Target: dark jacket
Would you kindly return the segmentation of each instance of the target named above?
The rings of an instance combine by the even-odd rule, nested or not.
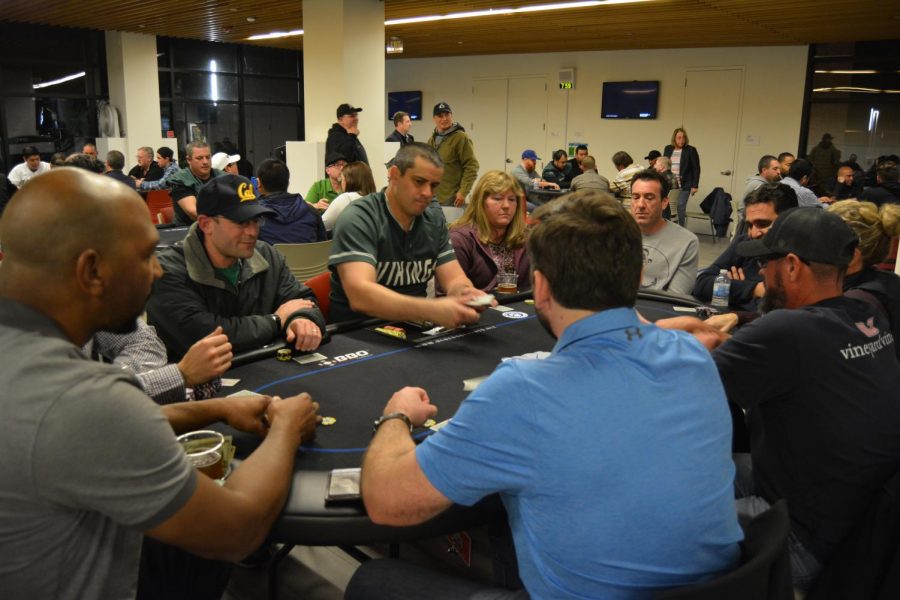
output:
[[[681,159],[679,169],[679,174],[681,181],[681,188],[698,188],[700,177],[700,161],[698,152],[692,145],[686,145],[682,148]],[[665,147],[663,154],[667,157],[671,157],[674,151],[674,146],[670,144]]]
[[[545,166],[542,172],[541,178],[546,181],[550,182],[557,183],[561,189],[566,189],[570,187],[571,181],[575,175],[581,175],[580,171],[574,174],[568,161],[563,170],[558,169],[552,161]]]
[[[751,238],[746,234],[742,234],[737,236],[725,251],[708,267],[698,272],[692,295],[703,302],[711,302],[714,281],[722,268],[730,271],[733,266],[743,269],[745,280],[731,280],[729,300],[729,307],[747,311],[756,311],[758,302],[753,296],[754,287],[764,279],[759,275],[758,264],[756,260],[741,257],[736,254],[736,245]]]
[[[145,174],[139,165],[136,165],[129,171],[128,176],[138,179],[147,179],[153,181],[160,180],[163,176],[163,171],[156,162],[151,162]]]
[[[214,269],[205,251],[198,226],[193,224],[183,243],[174,244],[158,256],[164,275],[155,283],[147,307],[148,323],[154,326],[167,349],[170,362],[176,362],[182,358],[191,345],[221,325],[235,352],[243,352],[280,340],[282,335],[272,316],[279,306],[289,300],[301,298],[316,302],[312,290],[298,282],[291,273],[282,255],[264,242],[257,242],[254,254],[243,262],[238,286],[233,285]],[[321,312],[316,307],[297,311],[294,315],[312,320],[325,332],[325,323]]]
[[[130,177],[126,175],[120,170],[113,170],[105,173],[105,175],[114,179],[122,183],[128,187],[133,190],[135,189],[135,180]]]
[[[860,289],[874,296],[880,302],[882,307],[887,314],[895,341],[894,346],[899,360],[900,358],[900,313],[900,276],[894,273],[872,267],[846,276],[843,283],[843,288],[845,292],[849,290]]]
[[[900,182],[885,182],[875,186],[865,188],[858,198],[860,201],[864,200],[872,202],[879,206],[886,203],[900,203]]]
[[[700,204],[700,207],[703,212],[709,215],[714,226],[717,238],[726,236],[728,226],[731,220],[730,216],[732,212],[731,201],[731,195],[726,192],[720,187],[715,187]]]
[[[265,195],[260,198],[261,204],[275,211],[278,214],[266,216],[264,225],[260,228],[259,239],[270,244],[283,243],[307,243],[327,240],[327,234],[321,216],[306,203],[300,194],[292,194],[284,192]]]
[[[385,141],[390,142],[399,142],[402,147],[414,142],[414,137],[410,134],[403,135],[395,129],[386,139]]]
[[[366,151],[359,140],[357,135],[349,133],[345,128],[338,123],[334,123],[328,132],[326,143],[326,156],[334,153],[338,153],[342,155],[348,163],[359,161],[369,164]]]
[[[9,201],[18,188],[10,182],[4,174],[0,173],[0,215],[1,217]]]

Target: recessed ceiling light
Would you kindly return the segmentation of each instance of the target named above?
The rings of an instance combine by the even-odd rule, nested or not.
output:
[[[247,16],[249,17],[246,17],[247,22],[253,23],[257,21],[256,17],[251,16]]]

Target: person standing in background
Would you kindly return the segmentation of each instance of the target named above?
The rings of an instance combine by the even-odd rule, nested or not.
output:
[[[663,154],[671,159],[673,172],[680,187],[677,196],[677,220],[679,225],[683,227],[686,219],[686,208],[690,196],[696,194],[699,186],[700,168],[700,161],[698,152],[693,146],[689,145],[689,138],[684,128],[680,127],[674,130],[672,137],[671,144],[665,147]]]

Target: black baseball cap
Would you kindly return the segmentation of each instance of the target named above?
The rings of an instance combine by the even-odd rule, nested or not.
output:
[[[656,150],[652,150],[648,153],[649,154],[643,158],[646,160],[654,160],[659,157],[662,156],[660,152]]]
[[[338,106],[336,112],[338,120],[343,116],[349,115],[363,111],[362,107],[354,107],[349,104],[345,103]]]
[[[450,105],[445,102],[440,102],[434,106],[433,111],[433,116],[437,116],[443,113],[452,113],[452,109],[451,109]]]
[[[747,258],[780,257],[791,253],[808,262],[842,266],[850,264],[859,241],[858,236],[838,215],[817,207],[798,207],[782,212],[768,231],[762,238],[743,242],[737,245],[737,255]]]
[[[325,166],[327,167],[339,161],[348,162],[345,156],[339,152],[333,151],[326,154],[325,161]]]
[[[216,216],[223,216],[231,221],[240,222],[245,221],[269,214],[276,214],[275,211],[261,204],[254,193],[253,186],[249,179],[242,176],[230,174],[225,174],[214,178],[200,188],[197,194],[197,215]]]

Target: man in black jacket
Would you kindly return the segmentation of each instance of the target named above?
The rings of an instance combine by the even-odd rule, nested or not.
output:
[[[755,311],[759,300],[765,294],[765,287],[755,260],[740,257],[736,252],[737,244],[750,239],[762,239],[780,213],[797,205],[796,194],[788,185],[771,183],[761,186],[745,200],[746,232],[738,235],[727,249],[709,266],[698,273],[692,293],[695,297],[704,302],[711,302],[714,281],[721,269],[726,269],[731,280],[729,299],[729,306],[733,309]]]
[[[183,243],[174,245],[158,257],[164,273],[154,286],[147,308],[149,323],[155,326],[168,351],[170,360],[178,360],[192,344],[220,325],[236,352],[246,351],[283,339],[299,350],[315,350],[321,342],[325,326],[323,317],[314,302],[314,293],[295,279],[281,254],[258,238],[261,218],[274,212],[257,201],[250,181],[240,176],[227,174],[214,178],[201,188],[197,200],[198,220],[190,229]]]
[[[360,132],[358,126],[359,120],[358,113],[364,109],[344,103],[337,108],[337,122],[330,128],[326,142],[326,154],[337,153],[345,157],[348,163],[359,161],[368,164],[367,153],[358,138]]]
[[[397,111],[393,116],[393,122],[395,126],[395,130],[387,137],[385,141],[390,142],[399,142],[402,147],[413,142],[414,138],[409,132],[412,124],[410,114],[403,111]]]

